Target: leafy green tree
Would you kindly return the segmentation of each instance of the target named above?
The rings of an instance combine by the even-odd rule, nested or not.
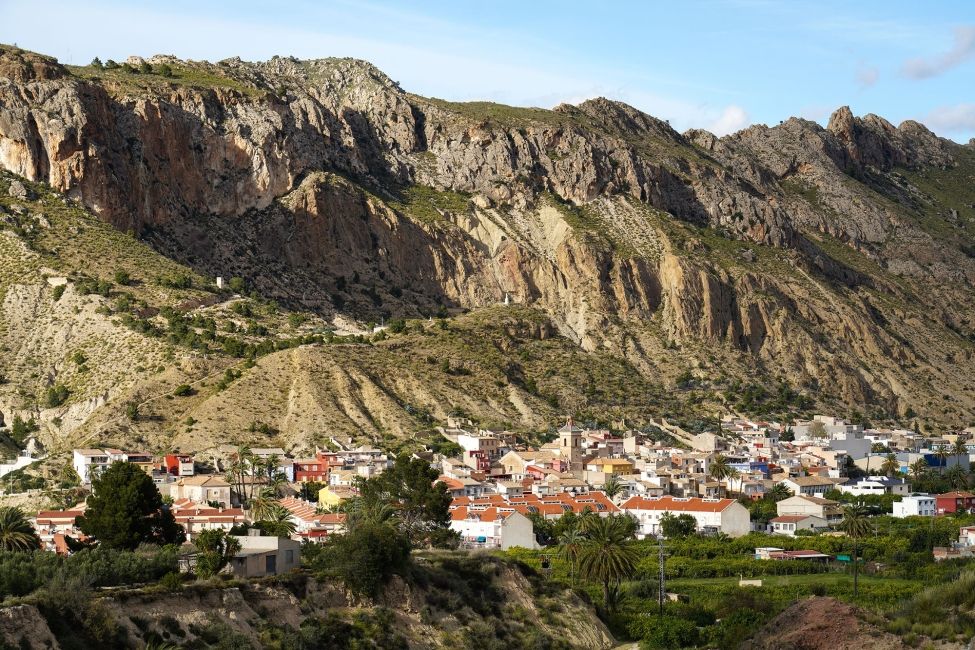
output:
[[[172,394],[177,397],[182,397],[194,395],[195,391],[189,384],[181,384],[175,388]]]
[[[11,436],[20,443],[23,443],[27,436],[31,433],[37,431],[39,427],[33,418],[25,422],[19,415],[15,415],[11,427]]]
[[[208,529],[200,532],[196,537],[194,544],[201,554],[197,557],[196,574],[202,578],[208,578],[219,573],[241,550],[241,543],[225,531],[217,529]]]
[[[229,288],[235,293],[242,294],[246,292],[246,284],[245,280],[241,277],[231,277],[228,283]]]
[[[175,523],[172,513],[163,506],[162,497],[150,477],[139,467],[131,463],[119,461],[114,463],[92,480],[92,494],[88,498],[86,511],[78,520],[79,527],[85,534],[93,537],[104,547],[120,549],[134,549],[142,543],[160,544],[181,543],[185,536],[182,527]]]
[[[409,537],[388,523],[364,521],[344,534],[333,537],[329,551],[325,556],[330,567],[329,572],[339,578],[349,592],[358,597],[376,598],[393,575],[404,575],[409,567],[410,545]]]
[[[406,329],[406,322],[403,318],[398,318],[390,321],[388,325],[390,333],[398,334],[403,333]]]
[[[90,64],[91,68],[92,67],[100,69],[103,68],[103,64],[101,60],[96,55],[96,58],[95,56]]]
[[[40,548],[40,541],[32,526],[20,508],[3,505],[0,509],[0,549],[7,551],[22,551],[26,552]]]
[[[580,551],[578,559],[579,572],[585,579],[600,583],[603,589],[604,604],[611,607],[611,589],[617,588],[621,582],[632,576],[635,571],[639,554],[632,544],[633,532],[632,518],[625,516],[596,517],[587,519],[583,525],[587,540]]]
[[[328,485],[326,482],[306,481],[301,483],[300,492],[300,497],[305,500],[316,503],[318,502],[320,491]]]
[[[858,549],[859,540],[869,535],[873,532],[873,527],[869,519],[865,506],[858,504],[844,507],[844,518],[839,527],[844,532],[853,540],[854,544],[853,554],[854,570],[854,597],[858,596],[858,576],[859,572]]]
[[[167,77],[173,77],[173,71],[171,66],[165,63],[163,63],[156,66],[156,71],[160,76]]]
[[[697,529],[697,521],[692,515],[686,514],[674,515],[668,512],[663,515],[660,520],[660,529],[665,538],[670,539],[682,539],[693,535]]]
[[[815,419],[808,425],[808,435],[814,439],[820,439],[825,438],[827,434],[824,423]]]
[[[360,500],[366,509],[374,509],[386,503],[396,511],[397,525],[407,536],[413,546],[429,543],[432,531],[450,528],[449,507],[452,499],[445,483],[437,481],[438,473],[424,460],[402,454],[396,458],[392,467],[377,476],[368,479],[358,478],[356,482]]]
[[[640,650],[671,650],[679,648],[696,647],[700,640],[698,627],[692,620],[667,615],[654,617],[648,624],[649,630],[640,643]]]

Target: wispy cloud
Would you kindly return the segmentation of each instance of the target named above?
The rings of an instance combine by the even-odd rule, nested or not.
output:
[[[936,132],[947,132],[951,133],[975,131],[975,103],[964,103],[955,105],[938,107],[931,111],[923,121]]]
[[[962,26],[955,29],[954,42],[950,50],[943,54],[930,58],[919,57],[905,61],[902,70],[903,75],[912,79],[925,79],[939,75],[952,68],[975,56],[975,26]]]
[[[719,136],[723,136],[740,130],[748,126],[751,122],[749,115],[744,109],[736,105],[729,105],[724,108],[719,116],[712,122],[708,125],[707,129]]]
[[[879,71],[876,67],[860,65],[856,73],[856,80],[858,85],[861,89],[865,89],[874,86],[879,78]]]

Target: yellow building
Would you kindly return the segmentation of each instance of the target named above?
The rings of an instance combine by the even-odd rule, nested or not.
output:
[[[629,460],[620,458],[595,458],[588,463],[587,470],[593,472],[602,472],[606,474],[628,475],[635,473],[634,463]]]
[[[338,506],[354,495],[348,487],[326,486],[319,491],[318,500],[320,507],[327,507]]]

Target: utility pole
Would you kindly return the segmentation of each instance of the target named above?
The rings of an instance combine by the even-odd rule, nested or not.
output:
[[[658,609],[661,616],[663,615],[665,598],[666,597],[665,584],[665,557],[663,540],[663,536],[661,534],[658,538],[659,581],[658,586]]]

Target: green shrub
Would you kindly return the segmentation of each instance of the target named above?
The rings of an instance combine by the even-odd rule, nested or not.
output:
[[[47,389],[44,402],[48,408],[54,408],[62,405],[68,398],[70,394],[69,390],[61,384],[56,384]]]
[[[174,396],[179,397],[191,396],[191,395],[195,394],[195,390],[188,384],[181,384],[174,389],[173,394]]]
[[[649,617],[636,627],[645,631],[640,644],[641,650],[670,650],[676,648],[694,647],[699,643],[699,633],[697,627],[693,622],[680,618],[665,615],[661,616]]]

